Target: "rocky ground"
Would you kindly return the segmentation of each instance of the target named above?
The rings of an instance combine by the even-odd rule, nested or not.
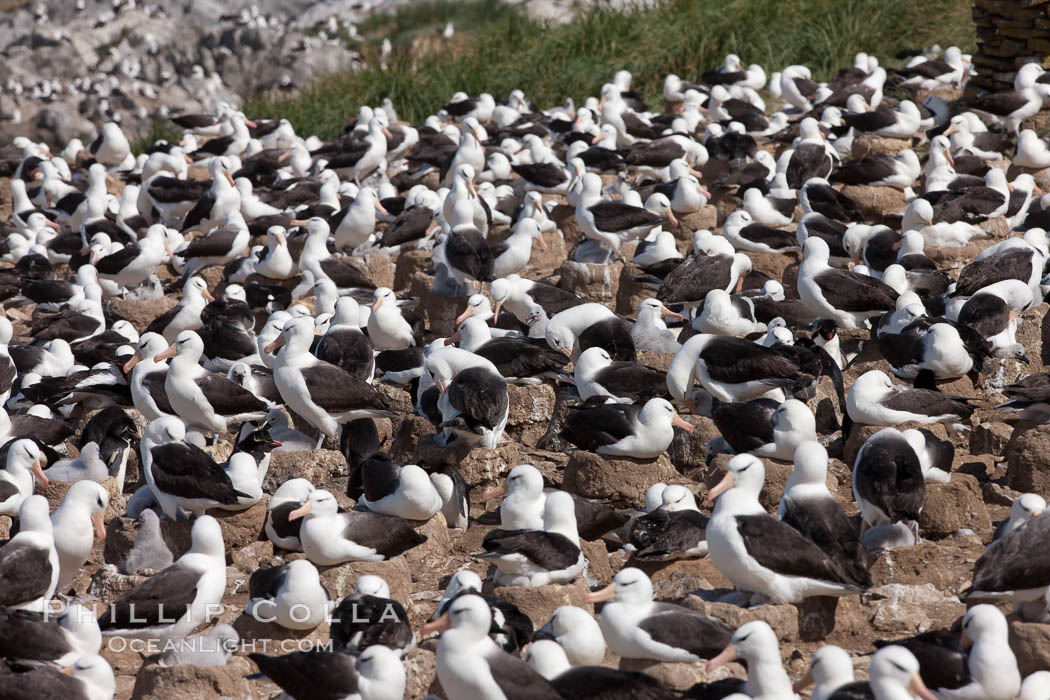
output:
[[[839,599],[838,604],[768,605],[749,610],[716,601],[730,586],[708,560],[640,565],[653,579],[658,597],[717,615],[734,626],[752,619],[765,619],[779,635],[784,662],[793,676],[801,676],[814,649],[830,642],[853,654],[861,678],[874,640],[900,637],[954,624],[967,609],[959,596],[971,581],[973,566],[992,537],[994,524],[1007,517],[1012,498],[1025,491],[1050,494],[1050,426],[1013,423],[992,408],[1002,400],[989,380],[978,386],[965,377],[941,388],[947,393],[970,398],[979,407],[967,432],[934,426],[934,433],[955,443],[956,455],[949,484],[930,483],[920,525],[923,543],[881,555],[872,567],[874,586],[862,595]],[[396,460],[410,462],[455,461],[471,489],[472,516],[480,524],[463,533],[447,530],[440,514],[418,528],[430,538],[425,544],[385,563],[348,563],[323,570],[322,579],[335,598],[349,593],[362,573],[383,575],[417,627],[433,615],[437,599],[450,574],[465,566],[486,577],[486,567],[471,559],[487,530],[499,523],[494,504],[480,501],[480,493],[497,483],[515,465],[526,462],[537,466],[551,484],[623,507],[640,507],[646,487],[658,481],[685,484],[700,497],[723,476],[727,455],[708,459],[706,443],[718,434],[710,418],[685,416],[697,428],[691,435],[679,430],[667,454],[654,461],[609,460],[590,453],[571,451],[554,435],[572,398],[548,385],[510,387],[509,426],[496,450],[443,448],[432,443],[433,425],[411,414],[409,394],[396,387],[384,386],[403,418],[377,421],[385,450]],[[223,668],[160,667],[153,655],[103,648],[118,677],[117,698],[269,698],[278,691],[271,682],[245,678],[256,670],[242,650]],[[227,592],[220,621],[232,624],[255,651],[274,653],[273,640],[328,640],[326,624],[307,634],[293,633],[242,616],[248,576],[258,568],[304,556],[275,550],[262,531],[268,498],[238,515],[216,512],[229,548]],[[551,279],[587,298],[632,315],[640,300],[654,292],[636,283],[637,268],[617,262],[607,267],[564,262],[579,233],[569,207],[555,209],[561,231],[548,238],[549,251],[536,251],[523,277]],[[466,300],[434,295],[424,252],[407,252],[398,257],[374,255],[362,259],[375,283],[414,297],[433,337],[448,335]],[[125,493],[111,498],[106,541],[99,544],[75,587],[109,603],[142,579],[120,575],[115,568],[134,540],[135,522],[120,516],[127,497],[141,482],[135,457],[131,459]],[[556,607],[569,603],[593,610],[582,600],[589,587],[606,584],[627,561],[614,545],[583,543],[590,568],[574,585],[497,589],[494,593],[518,605],[539,627]],[[850,516],[860,518],[851,492],[850,466],[859,447],[877,428],[857,425],[845,442],[837,434],[840,417],[830,383],[824,378],[810,404],[831,457],[827,484]],[[275,453],[265,489],[269,494],[288,477],[304,477],[346,500],[347,462],[337,451]],[[1010,361],[1003,367],[1005,383],[1050,365],[1050,326],[1045,303],[1024,312],[1016,337],[1028,349],[1029,367]],[[1011,641],[1023,675],[1050,667],[1050,626],[1011,619]],[[434,640],[422,642],[407,658],[408,699],[441,692],[435,679]],[[846,192],[859,202],[867,218],[897,224],[905,203],[899,191],[887,188],[853,188]],[[745,287],[759,286],[764,278],[780,279],[792,294],[798,256],[751,254],[754,270]],[[984,223],[992,238],[962,247],[926,251],[943,268],[959,268],[1008,232],[1003,220]],[[698,228],[715,229],[735,207],[731,200],[715,201],[696,213],[682,218],[675,235],[685,243]],[[655,664],[644,668],[677,689],[726,675],[725,668],[708,677],[699,665]],[[889,370],[886,362],[863,351],[868,331],[842,331],[843,351],[861,351],[860,360],[845,372],[846,386],[869,369]],[[170,298],[149,302],[113,301],[113,310],[132,321],[139,331],[176,301]],[[773,515],[792,465],[768,460],[763,504]],[[176,557],[189,547],[189,525],[162,521],[165,538]],[[900,142],[858,136],[853,156],[904,149]],[[32,307],[9,310],[17,337],[26,330]],[[672,356],[641,352],[640,361],[664,369]],[[221,270],[204,271],[213,293],[221,291]],[[56,483],[44,491],[54,505],[60,500],[64,487]],[[705,167],[704,180],[714,181],[719,164],[713,161]],[[731,663],[728,673],[741,677],[744,668]],[[9,216],[10,201],[3,201],[0,216]],[[0,196],[9,197],[7,183],[0,180]],[[618,666],[620,660],[609,654],[605,663]],[[213,448],[221,458],[228,444]]]
[[[49,143],[65,143],[76,136],[88,144],[95,135],[95,124],[115,120],[132,136],[148,134],[154,121],[173,114],[211,112],[220,101],[239,106],[245,98],[264,90],[295,90],[326,74],[351,70],[362,63],[362,55],[353,49],[358,24],[372,12],[390,12],[410,0],[195,0],[187,3],[105,2],[98,0],[61,0],[54,2],[12,3],[13,8],[0,8],[0,72],[0,143],[21,135]],[[567,22],[587,3],[576,0],[508,0],[534,18],[557,22]]]
[[[360,58],[327,24],[332,17],[345,32],[369,10],[370,3],[300,0],[288,3],[204,0],[187,3],[145,3],[131,7],[87,0],[79,12],[73,0],[44,4],[33,3],[0,15],[0,46],[5,60],[0,63],[0,140],[6,143],[19,134],[51,143],[65,143],[73,137],[91,139],[98,123],[116,119],[130,135],[148,133],[151,122],[168,114],[210,112],[222,101],[238,106],[244,97],[269,88],[292,89],[327,73],[354,69]],[[332,36],[316,31],[327,27]]]

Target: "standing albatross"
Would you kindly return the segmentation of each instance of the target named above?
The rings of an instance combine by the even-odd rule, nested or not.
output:
[[[338,425],[360,418],[388,417],[390,413],[387,401],[372,385],[336,366],[318,359],[308,352],[315,335],[315,327],[312,318],[297,318],[286,324],[279,337],[264,349],[271,354],[279,348],[274,369],[274,381],[287,406],[305,419],[322,433],[318,441],[318,448],[326,436],[337,440]]]

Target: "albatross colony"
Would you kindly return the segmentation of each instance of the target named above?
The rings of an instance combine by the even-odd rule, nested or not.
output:
[[[398,120],[393,103],[360,107],[335,141],[294,133],[278,114],[181,115],[185,149],[160,141],[136,158],[118,124],[101,124],[91,149],[17,139],[0,150],[12,202],[0,251],[0,513],[6,539],[0,550],[0,697],[270,697],[283,690],[292,698],[554,698],[789,697],[813,681],[815,697],[1047,699],[1042,671],[1050,667],[1050,514],[1050,382],[1042,340],[1050,204],[1048,144],[1027,127],[1050,94],[1050,75],[1032,63],[1018,70],[1014,92],[961,99],[970,59],[954,47],[890,71],[867,54],[818,83],[806,66],[747,66],[735,54],[707,72],[642,86],[621,70],[595,95],[541,112],[517,89],[505,99],[459,93],[421,125]],[[162,657],[120,652],[131,639],[176,646]]]

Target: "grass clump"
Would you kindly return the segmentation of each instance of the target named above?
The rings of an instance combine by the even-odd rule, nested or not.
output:
[[[969,0],[928,0],[920,5],[904,0],[658,0],[655,5],[619,11],[599,2],[567,24],[550,26],[534,21],[496,0],[438,1],[407,6],[392,15],[376,17],[363,26],[381,41],[385,31],[396,48],[384,72],[373,58],[360,71],[324,77],[294,96],[258,95],[245,105],[249,114],[287,117],[300,134],[336,135],[361,104],[377,104],[385,97],[391,98],[401,117],[416,122],[439,109],[455,91],[490,92],[499,100],[518,87],[541,108],[546,108],[571,96],[579,102],[586,95],[596,95],[617,70],[625,68],[634,74],[635,88],[651,99],[658,99],[667,72],[693,79],[722,61],[726,53],[738,53],[745,65],[758,62],[771,72],[796,62],[810,66],[818,79],[851,62],[855,52],[866,51],[887,62],[899,51],[937,43],[973,50],[975,43]],[[412,48],[413,37],[432,36],[450,19],[456,26],[456,36],[446,44],[434,43],[424,53]]]

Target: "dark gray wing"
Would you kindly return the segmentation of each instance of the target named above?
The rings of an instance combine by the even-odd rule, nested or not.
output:
[[[857,581],[834,560],[829,557],[814,544],[789,525],[763,514],[761,515],[736,516],[737,529],[748,553],[761,565],[781,575],[803,577],[860,588],[864,587],[863,582]]]
[[[0,549],[0,606],[12,606],[29,602],[46,594],[50,584],[53,570],[48,558],[48,550],[20,541],[13,541]]]
[[[729,644],[732,633],[732,629],[722,621],[677,605],[665,604],[657,604],[652,614],[641,621],[639,627],[649,633],[651,638],[655,641],[686,650],[702,658],[711,659]]]
[[[577,563],[581,549],[562,534],[537,530],[510,530],[496,529],[487,533],[482,542],[485,553],[477,556],[483,557],[496,557],[512,554],[521,554],[540,567],[552,571],[567,569]]]
[[[818,274],[815,278],[826,301],[834,307],[847,312],[894,311],[898,294],[894,289],[877,279],[850,271],[831,268]]]
[[[129,591],[107,608],[99,620],[101,630],[143,629],[180,618],[195,599],[200,578],[200,573],[176,562]]]
[[[513,656],[498,648],[493,648],[485,655],[492,677],[508,700],[563,700],[562,696],[548,681],[535,671],[519,657]]]

